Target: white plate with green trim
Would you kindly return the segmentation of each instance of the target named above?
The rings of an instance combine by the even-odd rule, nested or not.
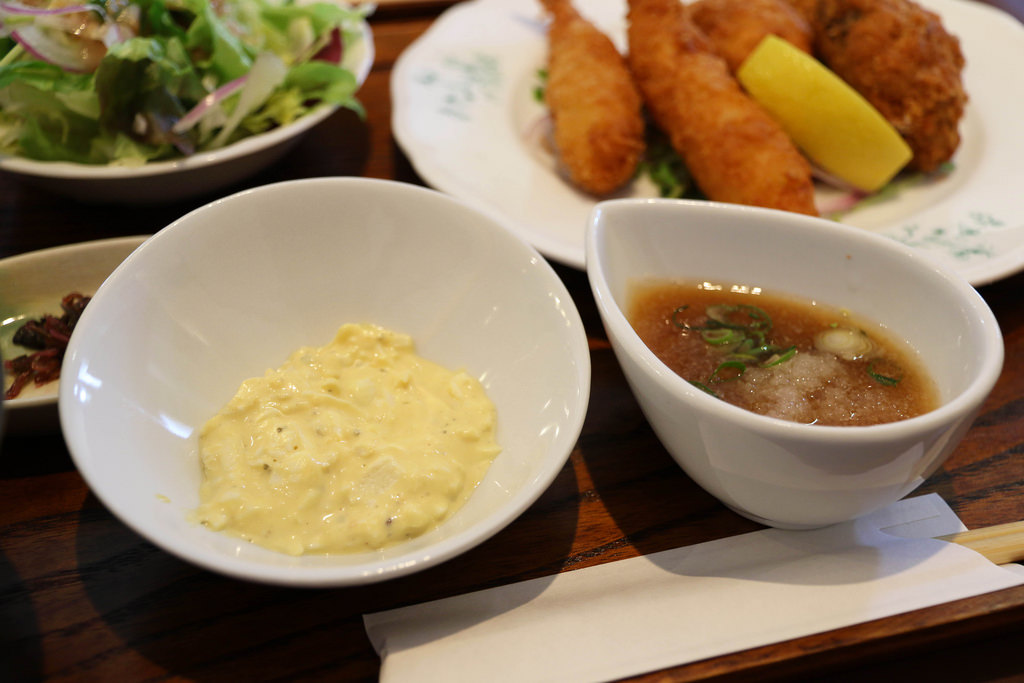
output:
[[[536,0],[470,0],[447,9],[398,59],[392,76],[393,132],[419,175],[430,185],[469,202],[503,222],[552,260],[579,268],[584,268],[584,229],[595,199],[572,188],[557,172],[555,161],[543,140],[547,111],[533,95],[546,59],[545,23]],[[961,125],[962,142],[948,173],[898,179],[888,192],[858,205],[838,220],[900,240],[958,272],[975,286],[989,283],[1024,270],[1024,168],[1020,161],[1024,132],[1017,113],[1024,98],[1024,71],[1005,68],[1007,64],[1024,63],[1024,25],[1002,11],[969,0],[921,0],[921,4],[939,14],[948,30],[959,37],[967,63],[963,76],[970,100]],[[577,7],[624,50],[626,3],[622,0],[590,0]],[[620,192],[619,197],[655,197],[657,188],[642,178]],[[837,192],[820,187],[816,197],[823,211],[837,201]]]

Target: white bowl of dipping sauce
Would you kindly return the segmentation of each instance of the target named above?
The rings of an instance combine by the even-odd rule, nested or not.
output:
[[[62,428],[75,463],[98,498],[126,524],[158,546],[201,567],[242,579],[296,586],[341,586],[385,580],[436,565],[486,540],[515,519],[537,499],[562,468],[580,432],[589,396],[590,366],[588,346],[578,312],[558,276],[533,248],[486,216],[439,192],[407,184],[362,178],[319,178],[264,186],[209,203],[158,232],[116,270],[93,297],[71,339],[63,368],[59,405]],[[413,539],[374,551],[331,554],[276,552],[190,520],[200,501],[199,429],[233,397],[243,381],[280,366],[297,348],[327,345],[345,323],[371,323],[412,337],[418,355],[451,370],[463,369],[481,383],[496,408],[499,453],[466,504],[436,528]]]
[[[611,344],[642,410],[665,448],[692,479],[735,512],[761,523],[782,528],[815,528],[856,518],[898,500],[917,488],[955,449],[1000,375],[1004,352],[998,323],[986,303],[968,283],[895,241],[829,221],[766,209],[683,200],[625,200],[602,201],[593,211],[587,230],[587,274]],[[628,319],[634,286],[650,280],[702,280],[724,286],[743,285],[845,309],[881,325],[891,337],[907,341],[938,388],[938,408],[897,422],[867,426],[827,426],[798,423],[750,412],[708,394],[670,369],[640,338]]]

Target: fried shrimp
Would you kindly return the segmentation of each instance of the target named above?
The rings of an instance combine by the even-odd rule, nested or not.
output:
[[[784,0],[700,0],[685,7],[694,23],[710,39],[717,53],[726,60],[733,73],[766,35],[773,34],[787,41],[808,54],[812,53],[813,35],[809,24],[798,11]]]
[[[906,140],[914,154],[909,167],[926,172],[934,170],[953,156],[960,143],[958,127],[967,99],[961,78],[964,61],[957,38],[946,32],[938,16],[908,0],[817,0],[812,25],[816,35],[815,46],[823,62],[875,106]]]
[[[697,185],[709,199],[817,215],[810,166],[778,124],[743,92],[722,58],[714,54],[708,38],[695,27],[679,0],[630,0],[628,18],[629,64],[650,113],[685,162]]]
[[[613,192],[632,179],[645,148],[645,125],[642,101],[624,59],[609,38],[579,14],[568,0],[542,0],[552,18],[549,31],[548,77],[545,95],[554,126],[554,139],[560,161],[573,184],[586,192],[600,196]]]

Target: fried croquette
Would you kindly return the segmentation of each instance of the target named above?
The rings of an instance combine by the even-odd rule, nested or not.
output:
[[[926,172],[934,170],[952,157],[960,143],[958,127],[967,99],[961,78],[964,61],[957,38],[947,33],[937,15],[908,0],[817,0],[811,28],[815,31],[815,48],[824,63],[869,101],[902,135],[914,152],[909,167]]]
[[[608,37],[578,13],[569,0],[544,0],[544,5],[551,16],[545,98],[553,121],[554,139],[560,162],[573,184],[592,195],[606,195],[618,189],[633,178],[645,147],[645,124],[642,100],[623,57]]]
[[[813,35],[809,24],[798,11],[784,0],[700,0],[686,6],[693,23],[709,38],[719,56],[725,59],[733,73],[766,35],[773,34],[784,39],[808,54],[812,53]]]
[[[818,0],[786,0],[787,4],[797,11],[808,25],[811,26],[813,32],[813,24],[817,9]]]
[[[684,161],[699,188],[711,200],[781,209],[817,216],[810,166],[778,124],[743,92],[723,59],[715,54],[708,38],[695,27],[679,0],[630,0],[628,15],[629,64],[649,112]]]

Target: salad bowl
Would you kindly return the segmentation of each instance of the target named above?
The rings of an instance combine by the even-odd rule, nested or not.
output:
[[[16,175],[35,185],[58,194],[89,202],[125,204],[147,204],[176,201],[210,193],[241,181],[274,163],[298,144],[306,133],[337,111],[340,105],[321,101],[293,120],[260,133],[249,135],[224,145],[173,158],[145,161],[135,158],[117,159],[105,164],[57,160],[43,161],[0,151],[0,171]],[[353,75],[357,91],[369,74],[374,58],[373,32],[362,16],[348,27],[350,37],[342,43],[337,63]],[[205,100],[232,89],[242,90],[233,84],[247,79],[243,77],[219,88]],[[4,94],[0,88],[0,131],[3,127]],[[347,7],[344,2],[329,2]],[[17,6],[3,2],[4,7]]]

